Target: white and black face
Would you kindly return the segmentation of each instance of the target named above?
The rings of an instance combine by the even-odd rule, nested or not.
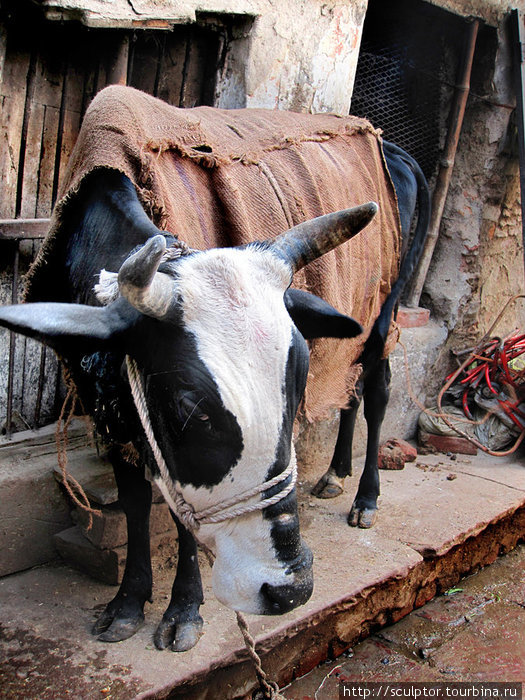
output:
[[[179,483],[185,500],[197,511],[228,500],[282,472],[295,458],[292,445],[293,420],[305,386],[308,364],[308,350],[303,338],[296,329],[284,305],[283,295],[290,282],[290,268],[275,256],[257,248],[221,249],[192,254],[176,262],[176,282],[179,298],[177,322],[149,320],[152,343],[136,355],[144,376],[146,398],[155,434],[173,478]],[[280,614],[306,602],[312,591],[312,555],[300,538],[295,489],[276,505],[216,524],[201,525],[199,536],[216,554],[212,580],[217,599],[234,609],[259,614]],[[260,500],[283,488],[287,481],[252,499]]]

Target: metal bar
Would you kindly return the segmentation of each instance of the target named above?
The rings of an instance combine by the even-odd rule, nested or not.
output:
[[[473,19],[470,24],[459,78],[455,91],[454,102],[452,106],[450,124],[447,135],[446,143],[437,178],[432,201],[432,210],[428,233],[419,265],[407,299],[407,307],[418,307],[423,287],[438,237],[444,207],[449,187],[467,101],[470,89],[470,79],[476,42],[480,23],[480,19]]]
[[[521,203],[522,223],[522,235],[525,246],[525,28],[524,15],[517,9],[513,9],[510,14],[511,34],[513,47],[514,78],[516,98],[516,109],[519,151],[520,175]]]
[[[10,335],[8,370],[7,401],[6,420],[6,435],[9,437],[12,433],[13,398],[14,388],[14,369],[16,345],[16,335],[11,330]],[[20,254],[18,242],[15,249],[13,265],[13,275],[11,297],[12,304],[16,304],[18,300],[19,261]]]
[[[42,218],[38,219],[0,219],[0,240],[35,239],[39,239],[44,238],[48,231],[50,226],[51,219],[47,218]]]

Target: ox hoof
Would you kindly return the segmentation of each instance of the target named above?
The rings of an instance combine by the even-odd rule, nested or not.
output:
[[[172,651],[181,652],[186,651],[194,647],[202,634],[203,621],[200,617],[196,620],[183,622],[178,622],[172,619],[162,620],[157,629],[154,636],[154,642],[156,647],[161,650],[166,649],[169,645]]]
[[[354,505],[349,514],[347,521],[350,526],[364,528],[370,528],[375,524],[377,517],[377,508],[367,508]]]
[[[344,490],[344,477],[338,477],[332,470],[328,470],[312,489],[312,494],[319,498],[323,498],[327,499],[336,497],[342,494]]]
[[[135,618],[120,618],[114,619],[107,625],[105,620],[106,614],[103,614],[97,621],[93,628],[93,633],[98,636],[98,640],[104,642],[115,642],[122,641],[129,638],[135,634],[144,622],[144,614]]]

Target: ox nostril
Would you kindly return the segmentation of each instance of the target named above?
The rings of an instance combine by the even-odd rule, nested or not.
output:
[[[261,592],[265,605],[265,614],[270,614],[279,615],[290,611],[302,603],[298,599],[304,596],[297,596],[297,592],[296,587],[289,585],[280,585],[276,586],[266,583],[261,586]]]
[[[263,605],[263,609],[262,614],[279,615],[287,612],[297,607],[306,603],[309,599],[313,590],[312,558],[310,550],[305,547],[305,554],[310,554],[303,562],[303,566],[295,568],[293,576],[290,576],[291,582],[286,584],[274,585],[265,582],[261,587],[260,592]]]

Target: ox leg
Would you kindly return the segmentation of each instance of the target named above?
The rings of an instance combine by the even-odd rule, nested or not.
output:
[[[203,602],[203,593],[195,539],[172,513],[178,532],[178,559],[176,575],[173,585],[170,603],[154,635],[155,646],[159,649],[164,649],[171,645],[172,651],[185,651],[192,648],[197,642],[202,633],[203,620],[199,613],[200,606]]]
[[[378,453],[379,449],[380,432],[388,401],[391,375],[388,359],[382,359],[373,367],[366,372],[364,384],[364,413],[367,424],[367,448],[364,469],[360,480],[357,494],[348,517],[348,525],[369,528],[373,526],[377,515],[377,499],[379,495]]]
[[[352,445],[356,418],[362,395],[362,384],[361,379],[356,385],[355,394],[352,398],[348,408],[340,411],[340,422],[336,444],[330,467],[313,488],[312,493],[319,498],[332,498],[342,494],[344,487],[344,478],[352,474]]]
[[[151,504],[151,484],[144,478],[140,469],[131,465],[123,460],[118,449],[113,449],[111,457],[118,489],[119,501],[126,515],[128,538],[126,566],[118,593],[108,605],[93,627],[93,631],[101,641],[114,642],[129,638],[139,629],[144,620],[143,608],[146,601],[151,599],[152,585],[152,576],[150,552],[149,519]]]

